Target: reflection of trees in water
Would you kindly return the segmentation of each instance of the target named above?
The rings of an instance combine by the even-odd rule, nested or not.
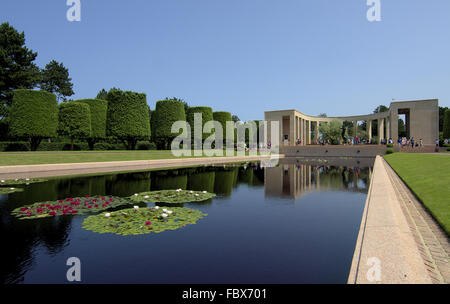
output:
[[[197,173],[193,173],[188,176],[188,184],[187,189],[189,190],[200,191],[207,191],[211,193],[214,193],[214,187],[215,173],[214,171],[206,172],[207,171],[202,172],[201,171]]]
[[[71,224],[73,217],[71,216],[61,216],[53,218],[46,218],[35,221],[38,236],[48,250],[50,254],[57,254],[67,245],[68,241],[68,237],[70,232]]]
[[[180,189],[187,190],[187,173],[183,170],[173,170],[171,171],[157,171],[153,172],[152,176],[151,191],[159,190],[163,190]]]
[[[151,185],[151,172],[140,172],[136,173],[127,173],[123,174],[111,175],[107,176],[105,186],[106,189],[105,194],[110,195],[122,197],[126,197],[131,195],[135,193],[150,191]]]
[[[321,189],[338,189],[357,190],[361,191],[366,190],[367,186],[369,183],[369,168],[349,167],[338,167],[322,166],[317,168],[320,173],[320,177],[319,181]],[[363,181],[364,185],[364,188],[359,187],[358,181]]]
[[[238,173],[238,168],[236,167],[233,167],[229,168],[223,168],[217,170],[215,174],[214,188],[214,192],[218,195],[226,196],[230,196],[233,188],[236,184]]]
[[[62,199],[70,197],[79,197],[87,195],[105,195],[105,182],[106,176],[90,176],[88,177],[65,178],[59,180],[57,188],[58,190],[58,197],[55,199]]]

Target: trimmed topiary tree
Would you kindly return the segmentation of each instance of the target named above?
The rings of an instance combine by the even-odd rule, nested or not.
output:
[[[59,106],[59,125],[58,130],[61,135],[71,137],[71,150],[73,150],[74,144],[74,139],[82,139],[91,137],[92,134],[91,129],[91,116],[90,109],[89,105],[85,103],[75,102],[69,102],[63,103]]]
[[[153,136],[158,149],[170,149],[170,144],[173,139],[180,134],[171,133],[171,128],[173,123],[177,121],[186,121],[185,109],[184,104],[177,100],[161,100],[157,101],[155,110],[152,115]]]
[[[447,109],[444,114],[443,131],[443,136],[444,140],[446,139],[450,139],[450,109]]]
[[[87,138],[88,145],[90,150],[94,150],[95,143],[102,139],[106,138],[106,129],[107,107],[107,101],[100,99],[84,99],[75,101],[76,102],[84,103],[88,105],[90,110],[91,116],[91,132],[92,130],[91,136]]]
[[[209,137],[212,133],[213,132],[207,133],[203,133],[203,128],[206,122],[213,120],[213,112],[211,107],[204,107],[198,106],[200,107],[189,107],[188,111],[186,115],[186,120],[189,124],[191,128],[191,136],[193,140],[194,138],[195,133],[194,128],[194,115],[197,113],[202,114],[202,125],[201,127],[202,129],[200,133],[202,134],[202,140],[203,140]]]
[[[229,121],[233,122],[231,113],[229,112],[223,112],[219,111],[213,113],[213,118],[214,120],[219,122],[222,126],[223,131],[223,135],[224,145],[226,145],[226,122]],[[233,134],[237,133],[236,132],[235,130]]]
[[[145,94],[128,91],[123,91],[116,89],[109,91],[107,95],[108,106],[107,113],[107,121],[106,125],[107,131],[107,135],[115,137],[123,141],[128,150],[135,150],[137,141],[143,139],[149,139],[151,133],[150,126],[149,112]]]
[[[57,135],[58,119],[58,110],[56,98],[54,94],[47,92],[21,89],[14,91],[12,106],[10,114],[10,134],[15,137],[29,139],[31,151],[36,151],[40,143],[43,138],[55,137]]]

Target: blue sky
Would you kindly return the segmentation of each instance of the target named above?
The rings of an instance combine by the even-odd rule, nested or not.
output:
[[[218,111],[231,111],[243,120],[262,119],[264,111],[295,108],[304,113],[314,115],[325,112],[330,116],[367,114],[380,104],[388,104],[392,99],[399,100],[439,98],[441,106],[450,106],[450,0],[381,0],[381,22],[368,22],[366,0],[177,0],[81,0],[81,22],[68,22],[66,18],[66,0],[33,1],[25,0],[2,0],[0,4],[0,22],[8,21],[12,26],[26,34],[27,46],[38,53],[37,64],[42,67],[52,59],[62,62],[68,67],[73,80],[76,99],[95,97],[99,89],[115,87],[146,93],[148,102],[153,110],[157,100],[174,96],[184,99],[191,105],[207,105]]]

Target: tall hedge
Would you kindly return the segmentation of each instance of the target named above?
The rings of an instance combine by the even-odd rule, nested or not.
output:
[[[158,149],[170,149],[171,141],[179,134],[171,133],[171,128],[173,123],[177,121],[185,121],[186,117],[184,105],[183,103],[177,100],[161,100],[156,103],[155,111],[152,114],[152,123],[154,127],[154,132],[153,134],[154,140],[157,145]]]
[[[42,139],[45,138],[55,137],[57,135],[58,119],[58,110],[56,96],[48,92],[21,89],[14,91],[12,106],[10,114],[10,134],[15,137],[29,139],[31,150],[36,151]]]
[[[213,120],[213,112],[211,107],[190,107],[186,115],[186,120],[189,124],[191,128],[191,134],[193,139],[195,134],[194,129],[194,115],[197,113],[202,114],[202,129],[200,133],[202,134],[202,138],[203,140],[209,137],[212,133],[212,132],[207,133],[203,133],[203,129],[206,122]]]
[[[61,135],[71,137],[71,150],[73,150],[74,139],[83,139],[91,137],[92,133],[91,128],[91,114],[89,105],[85,103],[73,102],[69,102],[60,104],[59,109],[59,122],[58,131]]]
[[[229,121],[233,121],[232,118],[232,116],[230,112],[224,112],[218,111],[220,112],[214,112],[213,114],[213,118],[214,120],[219,122],[222,125],[223,133],[224,144],[226,144],[226,122]]]
[[[106,98],[108,102],[106,127],[108,136],[113,136],[123,141],[129,150],[134,150],[136,146],[137,141],[141,139],[148,139],[151,133],[150,128],[150,123],[148,106],[146,100],[146,95],[143,93],[137,93],[129,91],[123,91],[116,89],[109,91]]]
[[[83,99],[79,100],[74,101],[83,103],[88,105],[90,110],[91,116],[91,136],[87,140],[90,150],[94,150],[95,143],[102,139],[106,138],[106,130],[107,108],[107,101],[100,99]]]
[[[450,139],[450,109],[449,109],[445,111],[444,116],[443,131],[443,135],[444,139]]]

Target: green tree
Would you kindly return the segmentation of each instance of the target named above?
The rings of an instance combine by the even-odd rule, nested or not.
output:
[[[107,101],[102,99],[81,99],[74,102],[79,102],[87,104],[89,106],[91,117],[91,129],[92,131],[91,136],[87,137],[87,140],[90,150],[93,150],[95,143],[102,139],[106,138],[106,129],[107,107]]]
[[[20,33],[7,22],[0,24],[0,121],[1,137],[5,138],[8,131],[8,118],[9,112],[13,99],[14,90],[19,89],[33,89],[40,82],[40,75],[39,68],[33,63],[37,56],[37,54],[25,46],[25,37],[24,32]]]
[[[446,139],[450,139],[450,109],[447,109],[445,112],[444,116],[443,127],[443,138]]]
[[[232,121],[235,122],[235,123],[240,121],[240,118],[236,115],[232,115]]]
[[[150,128],[150,123],[148,107],[145,94],[128,91],[122,91],[118,89],[111,89],[107,95],[108,106],[107,113],[107,122],[106,126],[107,130],[107,135],[115,137],[124,142],[128,150],[135,150],[137,141],[141,139],[148,139],[151,133]]]
[[[12,106],[10,113],[10,134],[15,137],[29,139],[31,150],[35,152],[43,138],[55,137],[58,124],[58,111],[56,97],[55,95],[47,92],[22,89],[14,91]]]
[[[96,99],[98,99],[107,100],[107,96],[108,92],[103,88],[103,89],[99,91],[96,97]]]
[[[324,139],[328,139],[331,140],[332,144],[337,144],[342,141],[342,131],[343,125],[342,121],[337,120],[333,120],[333,121],[326,123],[322,124],[319,129],[322,134]]]
[[[71,82],[72,79],[69,76],[69,72],[67,68],[65,68],[63,64],[56,61],[52,59],[45,67],[42,71],[42,79],[40,85],[41,90],[47,91],[56,95],[59,101],[67,101],[67,97],[74,95],[73,89],[73,85]]]
[[[445,112],[450,108],[446,107],[439,107],[439,132],[442,132],[443,130],[444,120]]]
[[[186,115],[186,120],[189,124],[191,128],[191,136],[193,139],[195,134],[194,125],[194,115],[197,113],[202,114],[202,123],[201,127],[202,131],[201,130],[202,137],[201,137],[203,140],[209,137],[212,133],[203,133],[203,129],[206,122],[213,120],[213,111],[211,107],[190,107],[187,112]],[[201,144],[202,142],[198,143]]]
[[[68,102],[60,104],[59,109],[59,118],[58,131],[61,135],[70,137],[71,141],[71,150],[73,150],[74,144],[74,139],[83,139],[88,138],[92,135],[91,122],[91,114],[90,109],[88,104],[80,102]]]
[[[233,121],[231,113],[229,112],[218,111],[213,113],[213,117],[215,121],[219,122],[222,126],[223,131],[223,135],[224,145],[226,145],[226,123],[229,121]],[[234,132],[234,135],[236,135],[236,129]]]
[[[185,104],[178,99],[167,99],[163,100],[157,101],[154,113],[152,115],[152,122],[154,129],[153,137],[158,149],[169,149],[172,140],[180,134],[171,133],[171,128],[173,123],[177,121],[186,121]]]

